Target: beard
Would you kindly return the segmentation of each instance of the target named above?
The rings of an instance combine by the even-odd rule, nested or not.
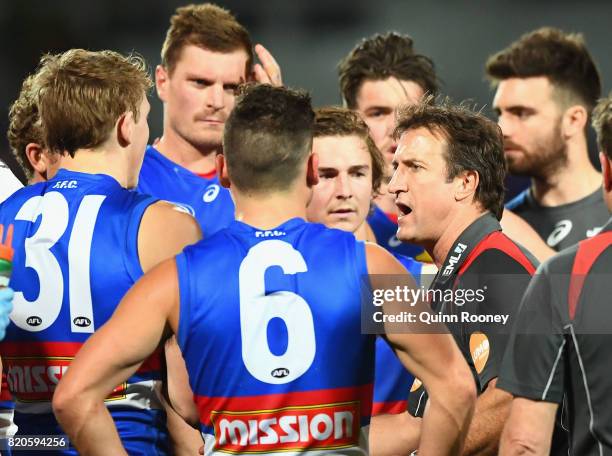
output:
[[[533,144],[529,149],[511,142],[505,143],[515,149],[522,151],[518,156],[506,155],[509,172],[514,175],[525,176],[540,179],[546,178],[565,166],[568,160],[567,146],[562,137],[560,121],[555,126],[548,136],[533,142]]]

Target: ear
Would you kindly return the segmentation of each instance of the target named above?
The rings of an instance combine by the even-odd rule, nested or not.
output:
[[[35,173],[44,176],[47,170],[47,164],[43,152],[43,148],[37,143],[28,143],[25,148],[25,154],[29,163],[32,167]]]
[[[601,166],[603,181],[603,187],[606,192],[612,191],[612,165],[610,161],[604,152],[599,152],[599,159]]]
[[[169,82],[169,76],[168,72],[165,67],[161,65],[157,65],[155,72],[155,80],[156,90],[159,98],[162,102],[166,102],[167,94],[167,86]]]
[[[318,168],[318,154],[313,152],[309,156],[307,162],[307,171],[306,175],[308,188],[317,185],[319,181]]]
[[[588,114],[584,106],[579,105],[575,105],[566,109],[563,115],[561,123],[563,136],[567,138],[575,136],[583,133],[588,121]]]
[[[215,158],[215,163],[216,167],[217,175],[222,186],[229,189],[231,185],[225,160],[223,154],[217,154]]]
[[[117,141],[121,147],[125,148],[129,146],[132,142],[132,136],[134,129],[135,124],[134,117],[132,112],[127,112],[122,114],[118,120],[116,125],[116,129]]]
[[[455,201],[462,201],[466,199],[475,195],[479,182],[479,175],[477,171],[473,170],[469,170],[463,172],[454,178],[456,183],[455,188]]]

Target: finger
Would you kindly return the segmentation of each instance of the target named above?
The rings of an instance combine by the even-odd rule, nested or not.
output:
[[[265,71],[268,75],[273,85],[282,85],[281,69],[279,65],[270,52],[261,44],[257,44],[255,47],[255,51]]]
[[[256,64],[253,69],[254,73],[255,81],[262,84],[268,84],[273,85],[271,81],[269,76],[260,64]]]

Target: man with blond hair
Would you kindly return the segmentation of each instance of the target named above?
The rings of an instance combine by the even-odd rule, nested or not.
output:
[[[181,206],[198,220],[206,237],[229,224],[234,218],[234,208],[229,192],[220,185],[215,168],[215,156],[222,152],[222,135],[225,122],[233,107],[238,86],[251,79],[275,85],[281,85],[280,69],[268,51],[259,44],[254,48],[262,64],[253,65],[254,57],[251,39],[248,32],[229,11],[210,3],[179,7],[170,20],[170,25],[161,52],[161,64],[154,70],[157,93],[164,106],[163,135],[157,143],[147,148],[138,190]]]
[[[10,390],[16,401],[15,422],[19,428],[19,435],[57,435],[63,433],[51,411],[51,402],[56,386],[85,340],[106,322],[125,293],[144,272],[200,238],[200,230],[194,219],[165,203],[129,190],[136,186],[149,131],[147,121],[149,109],[146,93],[152,85],[142,58],[122,56],[112,51],[93,52],[75,49],[61,54],[44,56],[35,75],[38,94],[37,103],[41,124],[41,141],[52,154],[63,154],[61,168],[53,178],[18,191],[0,206],[0,224],[14,226],[13,246],[15,250],[10,286],[15,289],[14,308],[6,338],[0,345]],[[125,382],[119,383],[107,392],[106,405],[116,423],[124,445],[132,453],[167,454],[168,442],[164,412],[158,396],[162,380],[161,355],[157,351]],[[74,450],[61,446],[59,454],[74,454]]]

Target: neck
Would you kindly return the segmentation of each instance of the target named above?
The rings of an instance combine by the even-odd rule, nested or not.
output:
[[[448,217],[446,223],[441,224],[446,227],[441,236],[435,241],[430,244],[430,246],[426,246],[426,250],[430,253],[437,267],[441,268],[450,250],[461,234],[476,220],[486,212],[480,208],[470,204],[469,208],[460,208],[459,215]]]
[[[197,147],[178,135],[170,128],[164,128],[164,134],[159,141],[154,147],[168,159],[197,174],[206,174],[215,170],[215,157],[217,153],[221,151],[220,147]]]
[[[263,230],[272,229],[293,218],[299,218],[306,219],[306,206],[310,196],[310,191],[299,190],[262,194],[245,193],[231,189],[233,198],[235,203],[235,211],[236,219],[246,224]]]
[[[582,138],[574,144],[568,142],[567,162],[564,166],[560,167],[549,175],[532,179],[531,191],[534,198],[541,206],[557,206],[577,201],[595,192],[601,186],[601,174],[594,168],[589,159],[586,139]]]
[[[127,188],[130,184],[130,179],[129,164],[126,159],[126,152],[110,149],[80,149],[75,152],[74,158],[67,154],[63,156],[60,167],[72,171],[91,174],[104,174],[112,177],[119,182],[122,187]]]
[[[354,234],[357,240],[362,241],[377,243],[375,235],[368,223],[364,219],[364,222],[355,230],[353,234]]]

